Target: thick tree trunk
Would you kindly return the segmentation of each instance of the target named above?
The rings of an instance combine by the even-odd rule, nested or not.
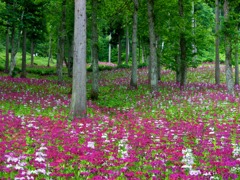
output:
[[[126,30],[126,64],[128,64],[129,58],[129,28],[127,25]]]
[[[26,45],[27,33],[26,28],[23,28],[23,40],[22,44],[23,42],[22,47],[22,67],[21,78],[26,78]]]
[[[92,0],[92,48],[92,70],[93,68],[92,77],[92,84],[91,99],[93,100],[97,100],[98,98],[99,92],[99,88],[98,81],[99,75],[98,58],[98,48],[99,50],[98,43],[98,36],[97,19],[98,1],[99,0]]]
[[[224,14],[225,30],[224,34],[225,42],[225,57],[226,55],[225,64],[226,80],[227,90],[228,94],[230,94],[234,95],[234,85],[232,72],[231,61],[231,54],[232,50],[231,43],[231,38],[229,32],[228,32],[230,27],[228,26],[230,26],[228,20],[229,22],[229,4],[228,0],[225,0],[224,3]]]
[[[59,41],[58,55],[57,62],[58,60],[57,65],[57,69],[58,81],[59,83],[63,81],[63,64],[65,57],[65,47],[66,31],[66,0],[63,0],[62,3],[62,18],[60,30]]]
[[[216,0],[215,3],[216,8],[215,11],[215,31],[216,35],[215,42],[215,82],[216,84],[220,84],[220,58],[219,53],[220,37],[219,33],[220,17],[219,4],[219,0]]]
[[[33,68],[34,64],[34,50],[35,46],[34,41],[35,40],[31,39],[31,65]]]
[[[5,73],[9,73],[9,27],[7,27],[6,32],[6,54],[5,69]]]
[[[187,50],[186,43],[186,39],[184,31],[186,31],[183,29],[180,33],[180,41],[179,46],[180,44],[180,85],[181,89],[185,89],[184,88],[186,82],[187,68],[187,58],[186,60],[187,56],[186,52]],[[179,14],[181,18],[184,18],[184,9],[183,0],[178,0],[179,10]]]
[[[156,43],[155,33],[154,20],[154,0],[148,0],[148,13],[149,29],[150,47],[150,64],[149,62],[150,68],[150,83],[151,91],[156,91],[158,90],[158,86],[157,69],[157,59],[156,46],[155,42]]]
[[[86,87],[86,24],[87,26],[86,17],[86,0],[75,0],[75,4],[74,37],[74,54],[73,73],[72,94],[71,102],[70,115],[71,118],[81,118],[86,117],[87,113],[87,108]]]
[[[122,56],[122,45],[121,40],[121,36],[119,33],[118,38],[118,65],[121,65],[122,63],[121,54]]]
[[[235,55],[235,85],[239,85],[239,51],[238,48],[239,50],[238,40],[236,40]]]
[[[138,79],[137,74],[137,32],[138,20],[137,22],[138,18],[138,9],[139,5],[138,0],[133,0],[134,4],[134,8],[133,21],[133,25],[132,42],[132,67],[131,78],[130,85],[131,87],[136,89],[137,87],[137,77]]]

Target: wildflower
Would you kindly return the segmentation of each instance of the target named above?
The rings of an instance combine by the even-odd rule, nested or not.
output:
[[[94,143],[94,142],[89,141],[87,145],[87,147],[94,149],[95,148]]]
[[[35,157],[35,161],[40,162],[45,162],[45,159],[41,157],[37,157],[36,159]]]

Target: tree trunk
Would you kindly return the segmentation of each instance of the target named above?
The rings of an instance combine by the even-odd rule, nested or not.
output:
[[[108,58],[108,62],[111,63],[111,44],[109,42],[109,47],[108,51],[109,49]]]
[[[186,82],[187,66],[187,62],[186,55],[187,57],[186,50],[187,50],[186,43],[186,39],[184,31],[186,30],[182,29],[180,33],[180,41],[179,46],[180,44],[180,85],[181,89],[185,89],[184,88]],[[184,9],[183,0],[178,0],[179,10],[179,14],[181,19],[182,18],[183,20],[184,16]]]
[[[224,33],[225,43],[225,57],[226,55],[225,64],[226,80],[227,90],[228,94],[230,94],[234,95],[234,85],[232,72],[231,61],[231,54],[232,50],[231,43],[231,38],[229,32],[230,25],[228,21],[229,21],[229,4],[228,0],[225,0],[224,3],[224,23],[225,29]]]
[[[220,40],[219,31],[220,19],[219,4],[219,0],[216,0],[215,3],[216,8],[215,11],[215,19],[216,23],[215,28],[216,33],[215,44],[215,82],[216,84],[220,84],[220,61],[219,50]]]
[[[68,53],[68,76],[71,77],[72,77],[73,63],[73,41],[71,37]]]
[[[87,26],[86,17],[86,0],[75,0],[75,4],[74,37],[74,56],[73,73],[72,94],[71,102],[70,117],[73,118],[81,118],[86,117],[87,113],[87,108],[86,87],[86,24]]]
[[[119,33],[118,38],[118,65],[121,65],[122,63],[121,57],[122,53],[122,47],[121,40],[121,36]]]
[[[34,64],[34,45],[35,47],[34,41],[35,40],[31,39],[31,65],[33,68]]]
[[[138,18],[138,11],[139,5],[138,0],[133,0],[134,4],[134,8],[133,21],[133,25],[132,42],[132,68],[131,77],[130,86],[133,88],[137,89],[137,77],[138,79],[137,74],[137,32],[138,20],[137,22]]]
[[[238,48],[239,50],[238,39],[238,35],[236,39],[235,54],[235,85],[239,85],[239,63],[238,65],[239,59],[239,52]]]
[[[129,28],[127,25],[126,30],[126,64],[128,64],[129,58]]]
[[[143,43],[141,41],[142,49],[142,63],[145,63],[145,56],[144,58],[145,53],[144,55],[145,52]]]
[[[27,32],[25,26],[23,29],[23,40],[22,44],[23,42],[22,46],[23,44],[22,49],[22,67],[21,78],[26,78],[26,46]]]
[[[15,26],[13,26],[11,32],[11,61],[9,75],[11,76],[15,76],[14,72],[13,71],[16,65],[16,61],[17,47],[15,46],[16,44],[15,40],[15,36],[16,32],[15,34],[16,29]]]
[[[57,65],[57,69],[58,81],[59,83],[63,81],[63,64],[65,57],[65,47],[66,31],[66,0],[63,0],[62,3],[62,18],[60,30],[59,41],[58,55],[57,62],[58,60]]]
[[[9,27],[7,27],[6,32],[6,54],[5,69],[5,73],[9,73]]]
[[[92,100],[96,100],[98,99],[99,91],[98,79],[99,75],[98,58],[98,48],[99,50],[98,43],[98,34],[97,19],[98,1],[99,0],[92,0],[92,48],[92,70],[93,68],[92,77],[92,85],[91,98]]]
[[[157,91],[158,87],[157,69],[157,59],[156,46],[155,42],[156,43],[155,33],[154,20],[154,0],[148,0],[148,14],[149,28],[150,46],[150,64],[149,62],[150,68],[150,83],[151,91]]]
[[[50,67],[50,63],[52,60],[52,35],[50,32],[49,39],[49,46],[48,59],[48,65],[46,66]]]

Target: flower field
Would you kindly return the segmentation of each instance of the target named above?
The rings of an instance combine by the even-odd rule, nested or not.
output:
[[[110,71],[102,71],[100,75],[100,95],[98,101],[88,101],[88,118],[68,120],[70,98],[71,80],[67,78],[63,84],[57,84],[54,77],[46,76],[36,79],[32,78],[26,79],[7,77],[0,73],[0,179],[13,179],[17,180],[38,179],[106,179],[119,180],[130,179],[134,180],[141,179],[167,179],[171,180],[184,179],[240,179],[240,86],[235,87],[236,96],[227,95],[222,74],[221,85],[214,85],[214,65],[208,64],[195,69],[190,69],[188,76],[189,82],[184,91],[180,91],[179,85],[175,83],[175,74],[167,69],[162,71],[162,80],[159,84],[159,91],[155,93],[150,93],[147,83],[147,68],[139,69],[139,86],[137,90],[129,89],[130,75],[130,69],[117,69]],[[88,74],[88,92],[90,92],[91,82],[91,74]]]

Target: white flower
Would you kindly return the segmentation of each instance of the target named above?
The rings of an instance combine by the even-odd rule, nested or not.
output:
[[[39,173],[46,174],[46,170],[44,169],[39,169],[37,170]]]
[[[16,170],[24,170],[24,168],[18,164],[14,167]]]
[[[40,162],[45,162],[45,159],[41,157],[37,157],[36,159],[35,157],[35,161]]]
[[[87,147],[95,149],[93,148],[95,148],[94,143],[94,142],[89,141],[87,145]]]
[[[41,152],[36,152],[36,156],[42,157],[47,156],[47,155]]]
[[[7,164],[7,166],[5,167],[10,168],[14,166],[11,164]]]
[[[196,176],[202,173],[201,172],[200,170],[190,170],[189,174],[190,172],[190,175],[195,176]]]
[[[47,147],[43,147],[43,146],[39,148],[39,151],[46,150],[47,150]]]
[[[192,165],[183,165],[182,168],[183,168],[186,169],[184,168],[188,169],[192,169]]]

